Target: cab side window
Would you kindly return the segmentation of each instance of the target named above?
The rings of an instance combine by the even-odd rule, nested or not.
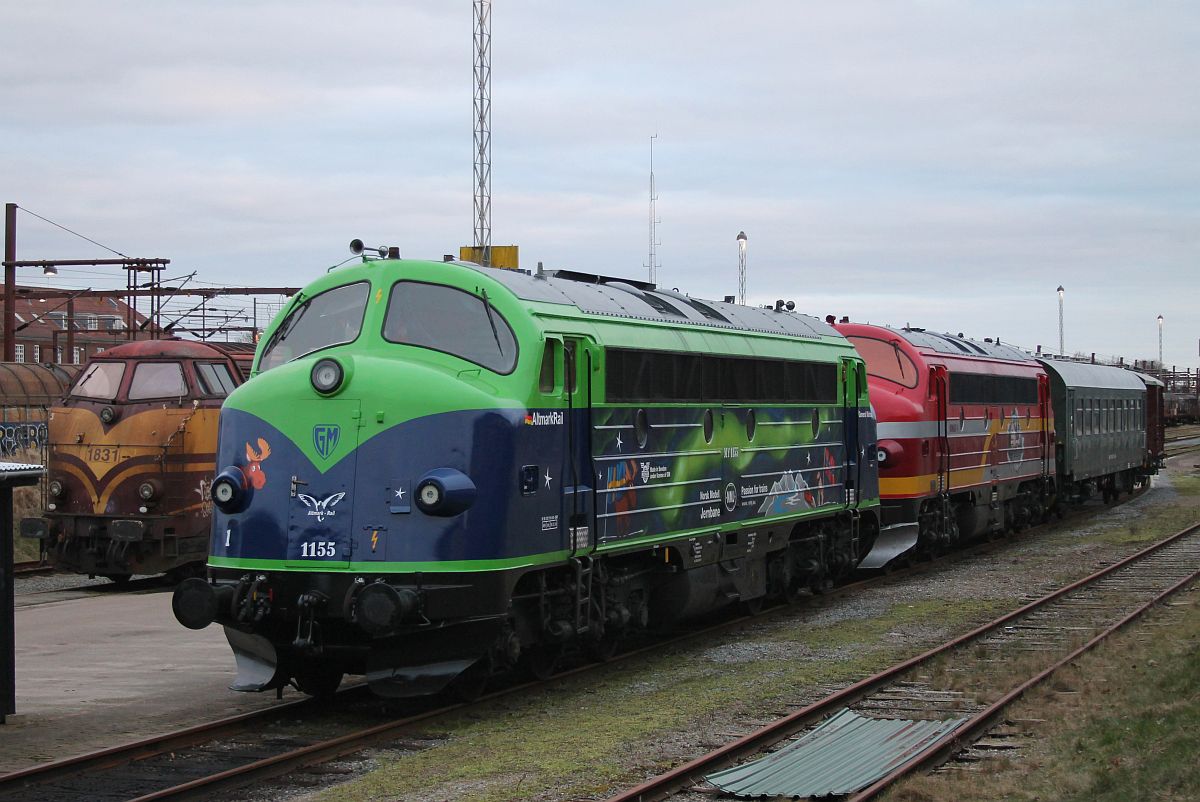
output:
[[[555,373],[556,365],[557,340],[546,340],[544,348],[539,377],[539,391],[544,394],[553,394],[557,386]]]
[[[236,387],[236,383],[233,379],[227,365],[219,363],[196,363],[195,366],[202,390],[205,394],[215,396],[226,396]]]

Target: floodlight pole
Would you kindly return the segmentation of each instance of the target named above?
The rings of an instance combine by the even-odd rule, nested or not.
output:
[[[739,254],[739,291],[738,300],[739,304],[744,306],[746,303],[746,277],[747,267],[746,263],[747,253],[747,237],[744,231],[740,231],[736,238],[738,244]]]
[[[1158,330],[1158,358],[1160,371],[1166,370],[1163,359],[1163,327],[1164,319],[1161,314],[1157,316]]]
[[[1064,287],[1060,284],[1057,289],[1058,298],[1059,328],[1059,356],[1065,355],[1064,332]]]

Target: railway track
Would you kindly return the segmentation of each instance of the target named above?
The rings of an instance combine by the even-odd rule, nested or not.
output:
[[[300,768],[333,760],[386,740],[407,750],[420,750],[432,744],[418,729],[447,714],[464,710],[465,703],[442,704],[426,701],[401,710],[369,695],[362,686],[339,692],[336,705],[323,705],[313,700],[300,700],[205,724],[198,725],[121,746],[0,776],[0,802],[37,798],[55,802],[72,802],[95,799],[96,787],[108,788],[111,799],[158,800],[200,798],[270,779]],[[861,591],[865,586],[896,581],[1007,547],[1016,539],[1035,534],[1042,526],[1019,535],[975,544],[940,557],[888,572],[860,576],[829,591],[824,598],[833,599]],[[785,614],[792,607],[785,605],[748,616],[737,616],[701,629],[690,630],[617,655],[609,663],[635,658],[641,654],[730,629],[757,617]],[[479,703],[532,689],[566,677],[602,667],[605,663],[585,663],[538,682],[511,682],[509,686],[479,698]]]
[[[930,721],[962,716],[966,722],[928,744],[868,786],[838,791],[854,802],[873,798],[903,776],[939,765],[970,748],[1003,720],[1005,710],[1031,688],[1200,576],[1200,527],[1199,523],[1106,568],[1051,593],[970,632],[850,686],[675,769],[610,798],[607,802],[643,802],[666,799],[686,790],[712,792],[735,783],[757,783],[755,794],[789,796],[787,788],[772,786],[769,770],[749,767],[706,781],[706,777],[752,758],[770,753],[787,740],[848,707],[866,718],[899,718]],[[1003,739],[1023,735],[1019,732],[997,731],[991,742],[964,755],[974,761],[994,747],[1013,754]]]
[[[39,560],[25,561],[14,563],[13,570],[15,575],[20,576],[25,575],[46,574],[54,572],[54,567],[46,564]]]
[[[1165,448],[1165,454],[1167,458],[1178,456],[1200,450],[1200,437],[1183,439],[1175,441],[1168,441]]]
[[[313,700],[301,700],[188,728],[104,750],[0,776],[0,802],[27,800],[32,793],[50,802],[74,802],[93,799],[96,787],[111,789],[113,799],[163,800],[195,798],[270,779],[301,767],[328,761],[360,750],[374,742],[400,739],[404,748],[422,748],[420,740],[406,731],[463,708],[464,704],[426,706],[413,713],[380,717],[380,702],[359,688],[346,689],[337,695],[340,717]],[[825,596],[830,599],[855,592],[867,585],[898,580],[983,551],[1000,548],[1003,542],[988,542],[934,561],[840,585]],[[739,616],[702,629],[694,630],[616,655],[609,663],[634,658],[646,652],[723,631],[746,622],[755,616]],[[605,665],[587,664],[559,673],[545,681],[519,684],[479,698],[481,703]],[[762,612],[759,617],[770,616],[788,608],[784,607]],[[345,718],[357,719],[349,726]],[[363,718],[372,723],[362,727]],[[317,731],[324,737],[311,737]]]

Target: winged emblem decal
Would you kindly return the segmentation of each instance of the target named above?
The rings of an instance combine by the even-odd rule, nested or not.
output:
[[[300,493],[296,495],[308,509],[307,516],[317,517],[317,522],[321,522],[327,517],[333,517],[337,514],[332,508],[345,497],[346,492],[339,492],[320,500],[306,494]]]

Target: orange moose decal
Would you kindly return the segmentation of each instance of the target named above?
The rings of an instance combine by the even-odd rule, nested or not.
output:
[[[247,441],[246,448],[246,455],[249,463],[245,470],[246,475],[254,489],[261,489],[265,486],[267,479],[266,475],[262,468],[261,463],[269,457],[271,452],[269,445],[263,438],[257,438],[257,444],[260,450],[256,451]]]

